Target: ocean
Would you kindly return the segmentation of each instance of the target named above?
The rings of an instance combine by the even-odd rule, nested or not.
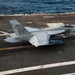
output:
[[[0,14],[25,14],[40,13],[60,13],[71,12],[75,12],[75,0],[0,0]]]

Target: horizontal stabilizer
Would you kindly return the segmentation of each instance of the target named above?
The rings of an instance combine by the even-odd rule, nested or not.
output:
[[[7,39],[3,39],[7,42],[11,43],[22,42],[20,40],[12,38],[5,38]]]
[[[4,36],[9,35],[9,33],[2,31],[0,31],[1,34],[2,32],[2,35],[6,35]]]

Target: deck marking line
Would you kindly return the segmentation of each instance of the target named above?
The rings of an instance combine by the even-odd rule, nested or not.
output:
[[[17,49],[24,48],[34,47],[30,45],[31,46],[22,46],[12,47],[0,48],[0,51],[7,50]]]
[[[75,73],[69,73],[67,74],[60,74],[63,75],[75,75]]]
[[[69,61],[65,62],[62,62],[58,63],[48,64],[36,66],[28,67],[16,69],[4,71],[0,72],[0,75],[5,75],[17,73],[29,71],[37,70],[50,68],[59,67],[63,66],[74,65],[75,63],[75,61]]]

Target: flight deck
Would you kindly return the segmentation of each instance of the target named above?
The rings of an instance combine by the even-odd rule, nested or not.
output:
[[[2,36],[0,33],[0,75],[75,75],[75,36],[70,36],[67,38],[67,42],[65,44],[53,45],[49,46],[45,46],[37,47],[37,48],[31,45],[30,43],[26,42],[11,44],[4,41],[5,36]],[[8,15],[0,16],[0,31],[3,31],[11,33],[13,32],[12,28],[9,22],[9,21],[13,19],[15,20],[15,19],[19,21],[19,22],[25,26],[28,26],[36,28],[41,28],[39,29],[43,28],[48,27],[47,24],[48,23],[58,23],[63,22],[65,24],[73,24],[74,26],[75,22],[75,14],[73,13],[69,14],[71,13],[66,14],[66,13],[64,14],[36,14],[26,15],[22,15],[14,16],[16,15],[11,16],[10,14],[10,16]]]

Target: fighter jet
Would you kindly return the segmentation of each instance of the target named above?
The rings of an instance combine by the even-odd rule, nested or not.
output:
[[[63,39],[66,39],[62,36],[60,35],[65,33],[68,28],[69,30],[69,27],[67,26],[61,26],[52,28],[48,28],[50,27],[40,29],[36,28],[29,27],[25,27],[20,23],[16,20],[10,20],[10,23],[13,29],[14,33],[9,33],[2,31],[0,31],[2,33],[4,33],[2,34],[6,36],[6,39],[3,39],[7,42],[13,43],[17,42],[20,42],[27,41],[33,45],[33,46],[37,47],[47,45],[51,45],[63,43],[66,41]]]

